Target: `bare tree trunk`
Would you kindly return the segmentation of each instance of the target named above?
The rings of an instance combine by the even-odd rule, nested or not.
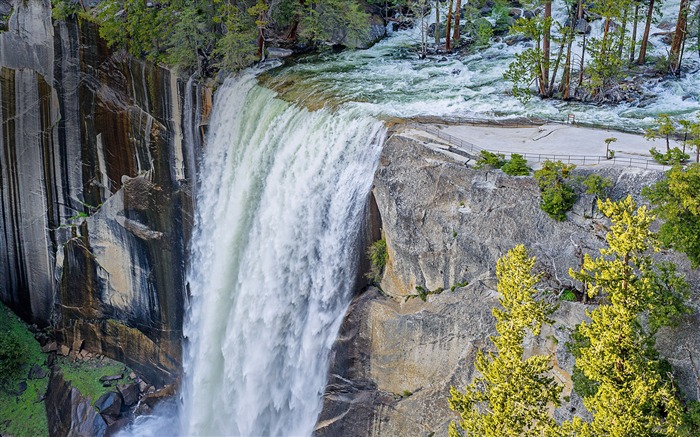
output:
[[[542,49],[543,53],[542,55],[543,59],[542,78],[543,82],[546,86],[549,80],[550,45],[551,43],[551,24],[552,4],[551,0],[546,0],[544,10],[544,18],[545,22],[543,32],[543,42]]]
[[[549,83],[549,87],[548,91],[547,96],[550,97],[554,94],[554,84],[560,62],[563,55],[563,51],[566,40],[564,39],[560,44],[558,53],[552,73],[552,75]]]
[[[436,16],[435,23],[434,38],[436,47],[436,51],[438,49],[440,42],[440,28],[439,30],[440,24],[439,2],[439,0],[435,0],[435,18]]]
[[[584,33],[581,58],[580,64],[579,79],[577,87],[578,86],[579,88],[582,84],[584,71],[584,65],[585,55],[587,43],[587,35]]]
[[[562,78],[563,96],[563,100],[569,100],[570,96],[571,71],[572,67],[571,63],[572,59],[572,46],[576,33],[576,24],[582,5],[582,0],[579,0],[575,10],[572,8],[570,16],[570,25],[569,29],[570,33],[568,37],[567,51],[564,74]]]
[[[627,21],[629,13],[629,11],[626,7],[624,11],[623,10],[623,15],[621,25],[621,29],[620,40],[618,50],[618,56],[621,60],[623,56],[624,43],[624,39],[626,32]]]
[[[539,76],[537,81],[538,85],[539,95],[543,97],[546,96],[547,87],[548,83],[548,76],[549,75],[545,76],[545,66],[544,57],[542,54],[538,61],[539,63]],[[542,40],[538,37],[536,47],[538,55],[542,53]]]
[[[637,32],[638,24],[638,20],[639,4],[637,1],[635,4],[634,14],[633,31],[632,29],[631,44],[629,62],[631,64],[634,62],[635,54]]]
[[[460,22],[461,14],[462,0],[457,0],[456,5],[454,23],[455,27],[454,28],[453,43],[456,47],[459,45],[460,35]]]
[[[446,51],[450,51],[451,49],[451,37],[450,39],[451,31],[452,11],[453,5],[453,1],[455,0],[450,0],[450,2],[448,6],[448,13],[446,23],[446,42],[445,47]]]
[[[679,75],[681,64],[681,48],[686,36],[687,19],[689,0],[681,0],[680,3],[679,13],[672,43],[669,54],[669,59],[670,63],[669,68],[669,72],[675,75]]]
[[[643,65],[645,61],[647,47],[650,30],[650,28],[652,21],[654,9],[654,0],[649,0],[649,7],[648,9],[645,30],[641,43],[639,56],[637,62],[638,65]]]

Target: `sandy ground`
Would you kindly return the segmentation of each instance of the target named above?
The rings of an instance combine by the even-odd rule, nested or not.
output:
[[[638,135],[569,125],[549,124],[543,126],[525,127],[506,127],[459,125],[429,125],[428,129],[438,129],[441,133],[450,135],[465,142],[461,148],[469,150],[471,144],[478,148],[506,154],[515,153],[524,154],[531,164],[547,159],[553,159],[572,162],[578,165],[616,165],[664,169],[652,160],[649,150],[654,146],[660,151],[666,151],[666,140],[646,140],[642,135]],[[610,149],[615,151],[614,160],[605,160],[605,138],[616,137],[616,142],[611,144]],[[671,147],[682,145],[671,140]],[[459,141],[452,140],[451,145],[458,145]],[[693,159],[694,155],[692,151],[687,151]]]

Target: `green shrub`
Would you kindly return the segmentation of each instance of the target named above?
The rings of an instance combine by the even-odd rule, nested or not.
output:
[[[488,166],[499,169],[503,167],[506,163],[505,155],[500,153],[493,153],[485,150],[481,150],[481,155],[476,162],[475,168],[480,169],[484,167]]]
[[[585,193],[587,194],[596,196],[598,198],[603,198],[607,197],[608,190],[612,185],[612,180],[607,177],[601,177],[600,175],[593,173],[583,180],[582,183],[586,189]]]
[[[566,221],[566,212],[572,208],[576,200],[576,195],[573,189],[566,181],[570,177],[570,173],[576,166],[572,164],[565,164],[560,161],[545,161],[541,169],[536,171],[534,175],[538,182],[542,197],[540,208],[556,221]]]
[[[571,290],[566,289],[565,291],[564,289],[559,298],[559,299],[563,301],[573,302],[577,300],[575,293]]]
[[[28,353],[25,347],[20,340],[17,334],[11,331],[0,332],[0,382],[2,382],[3,387],[20,376],[27,358]]]
[[[678,165],[689,160],[691,155],[684,153],[679,147],[673,147],[668,152],[664,153],[659,152],[656,148],[653,148],[649,151],[653,159],[660,164],[665,165]]]
[[[510,160],[500,168],[507,174],[513,176],[528,176],[530,173],[530,169],[527,165],[527,162],[522,155],[513,153]]]
[[[681,435],[686,436],[696,436],[700,435],[700,401],[691,401],[686,404],[685,409],[683,420],[683,424],[681,428]]]
[[[387,261],[387,249],[386,240],[383,238],[371,244],[367,251],[367,255],[370,262],[370,272],[366,275],[369,279],[376,283],[381,281],[383,271]]]
[[[542,194],[541,209],[554,219],[558,221],[566,221],[566,212],[572,209],[576,199],[576,196],[573,190],[569,185],[561,184],[546,189]]]
[[[1,350],[0,363],[3,381],[0,393],[0,435],[10,435],[16,437],[28,437],[45,436],[49,434],[44,402],[38,401],[44,396],[48,383],[48,377],[37,379],[27,379],[29,371],[33,366],[39,366],[47,375],[50,371],[44,364],[46,356],[41,352],[41,347],[24,323],[20,320],[10,311],[0,304],[0,336]],[[26,390],[18,396],[18,389],[23,380],[26,384]]]

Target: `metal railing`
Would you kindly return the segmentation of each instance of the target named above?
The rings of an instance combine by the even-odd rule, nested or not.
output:
[[[647,169],[651,168],[655,169],[666,170],[672,167],[668,165],[663,165],[653,160],[629,157],[613,157],[608,160],[605,156],[589,155],[555,154],[537,153],[522,153],[482,148],[461,138],[446,133],[437,128],[423,124],[414,122],[408,122],[407,125],[415,129],[423,131],[433,135],[457,147],[468,154],[474,159],[478,159],[482,151],[487,151],[493,153],[499,153],[509,157],[513,154],[519,154],[528,161],[534,162],[551,161],[555,161],[559,160],[568,164],[589,165],[609,164],[614,165]],[[538,124],[533,123],[517,125],[519,127],[530,127]],[[517,127],[513,125],[495,123],[495,125],[506,127]],[[483,125],[486,123],[478,123]]]

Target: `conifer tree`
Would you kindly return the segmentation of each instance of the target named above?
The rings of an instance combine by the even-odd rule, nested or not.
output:
[[[669,247],[685,253],[694,267],[700,266],[700,165],[692,164],[684,168],[680,166],[675,166],[666,173],[666,177],[652,186],[644,189],[643,193],[655,207],[654,211],[664,220],[659,231],[659,237],[664,244]]]
[[[586,254],[581,271],[570,270],[571,276],[587,285],[588,297],[602,295],[604,302],[588,314],[590,321],[581,323],[577,329],[579,344],[575,351],[577,367],[595,388],[593,394],[584,397],[584,405],[593,415],[592,423],[578,423],[580,436],[677,436],[682,422],[682,408],[668,375],[664,373],[657,353],[654,348],[654,335],[660,326],[669,325],[676,316],[687,311],[683,303],[688,288],[685,280],[676,273],[675,265],[655,262],[650,255],[658,246],[654,235],[649,228],[655,218],[644,206],[639,208],[630,196],[619,202],[599,201],[598,206],[602,213],[611,219],[612,225],[606,237],[608,247],[600,250],[601,256],[595,259]]]
[[[496,272],[498,281],[499,301],[503,309],[493,309],[498,335],[490,338],[496,347],[496,353],[477,353],[476,368],[481,375],[466,387],[464,394],[451,387],[450,407],[461,415],[460,424],[451,423],[449,435],[453,437],[462,435],[460,428],[465,431],[464,435],[484,437],[534,436],[553,435],[558,426],[549,413],[548,407],[560,405],[559,396],[562,389],[548,373],[551,369],[549,356],[537,355],[524,359],[523,341],[528,330],[538,336],[543,323],[549,323],[548,316],[552,310],[550,306],[535,299],[536,291],[535,287],[541,277],[532,274],[535,262],[535,257],[529,258],[524,246],[520,245],[509,251],[507,255],[498,260]]]

